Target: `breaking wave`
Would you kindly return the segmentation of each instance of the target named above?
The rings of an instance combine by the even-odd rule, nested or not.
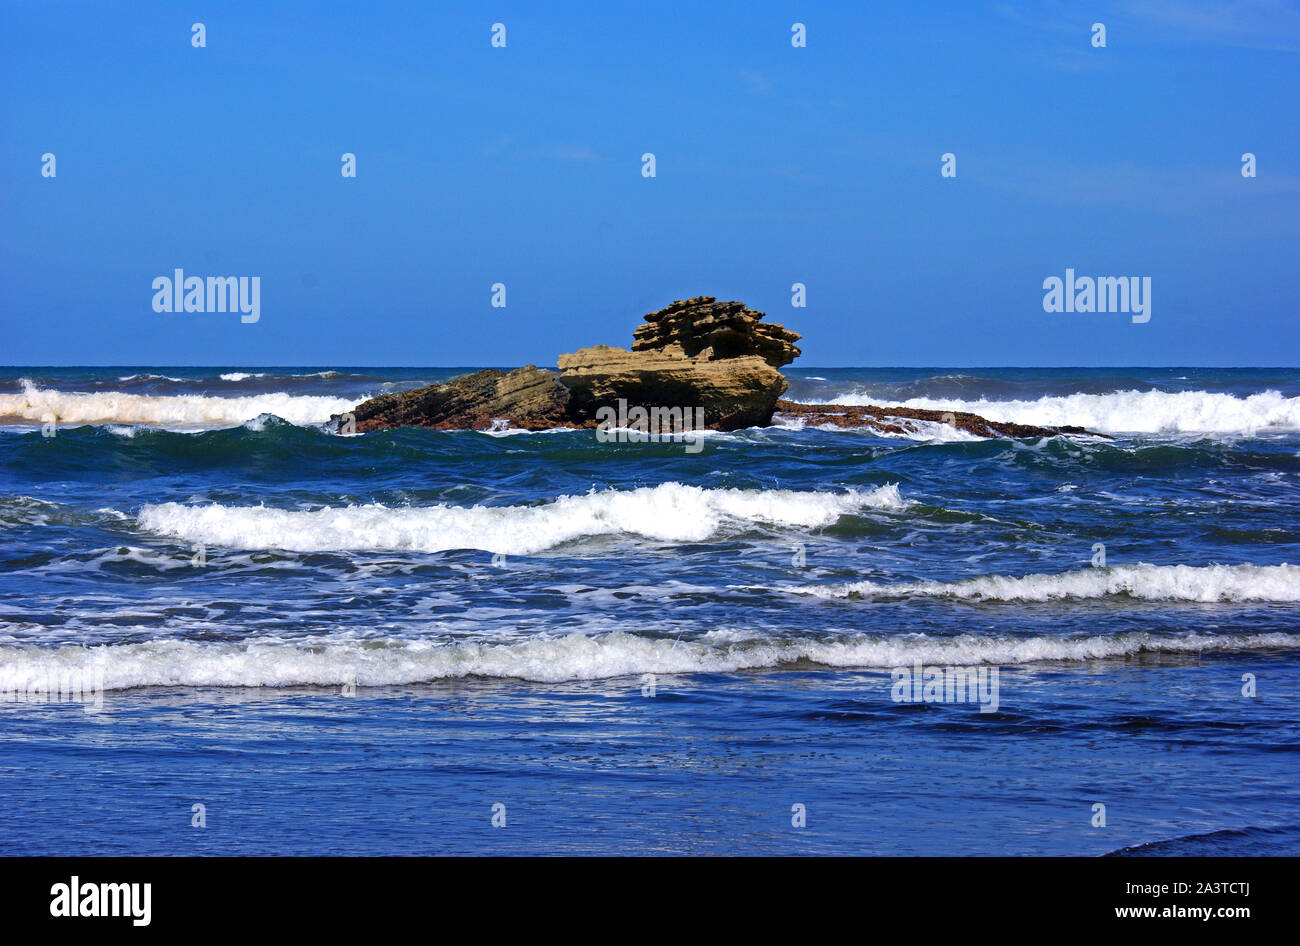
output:
[[[298,425],[324,423],[334,414],[347,412],[357,403],[356,399],[321,396],[300,396],[277,392],[244,397],[217,397],[202,395],[149,396],[119,392],[79,393],[42,389],[25,383],[21,394],[0,394],[0,418],[14,418],[41,423],[53,420],[61,424],[150,424],[175,427],[235,427],[261,415],[272,414]]]
[[[928,637],[920,634],[833,639],[676,641],[614,631],[601,636],[572,635],[498,644],[469,643],[449,644],[402,640],[288,642],[271,637],[237,644],[167,640],[96,647],[0,646],[0,698],[32,699],[32,692],[53,691],[60,681],[78,681],[85,688],[112,690],[140,687],[199,686],[232,687],[335,686],[353,682],[361,686],[401,685],[464,677],[513,678],[545,682],[603,679],[644,674],[713,673],[809,664],[840,668],[891,668],[920,662],[932,665],[1014,665],[1053,661],[1084,661],[1150,653],[1236,652],[1300,648],[1300,635],[1283,633],[1165,636],[1143,633],[1075,637]]]
[[[1039,602],[1066,599],[1095,599],[1123,595],[1141,600],[1199,602],[1300,602],[1300,566],[1290,565],[1257,566],[1248,564],[1199,566],[1139,564],[1104,568],[1090,568],[1058,574],[1032,574],[1021,577],[992,575],[947,582],[931,581],[888,583],[862,581],[832,586],[805,585],[784,589],[792,592],[830,598],[941,597],[978,601]]]
[[[709,489],[671,482],[629,490],[610,489],[559,498],[541,505],[388,507],[376,503],[305,511],[252,506],[161,504],[143,506],[138,517],[142,529],[189,543],[262,550],[273,549],[302,552],[408,550],[422,553],[471,548],[501,554],[533,554],[579,538],[598,536],[635,536],[667,542],[700,542],[724,532],[759,526],[814,528],[833,524],[843,515],[866,509],[901,509],[907,505],[893,483],[873,490],[840,493],[775,490]]]
[[[1043,426],[1074,425],[1109,433],[1209,433],[1250,435],[1262,429],[1300,429],[1300,397],[1286,397],[1274,390],[1243,396],[1202,391],[1174,392],[1128,390],[1109,394],[1077,394],[1041,397],[1035,400],[976,400],[913,398],[892,405],[911,408],[972,412],[991,420]],[[882,403],[878,399],[860,390],[835,397],[829,403],[846,406]]]

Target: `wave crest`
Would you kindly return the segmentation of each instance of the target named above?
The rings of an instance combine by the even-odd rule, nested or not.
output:
[[[1300,429],[1300,397],[1286,397],[1272,390],[1240,397],[1231,394],[1201,391],[1173,392],[1130,390],[1106,394],[1074,394],[1063,396],[1044,396],[1034,400],[977,400],[914,398],[888,405],[931,410],[970,412],[995,421],[1054,427],[1074,425],[1109,433],[1201,433],[1250,435],[1262,429]],[[828,403],[847,406],[874,404],[886,406],[869,394],[857,391],[835,397]]]
[[[834,586],[805,585],[785,589],[792,592],[831,598],[886,597],[943,597],[977,601],[1040,602],[1064,599],[1096,599],[1120,595],[1151,601],[1222,602],[1300,602],[1300,566],[1211,565],[1205,566],[1140,564],[1086,569],[1056,574],[1032,574],[1021,577],[992,575],[947,582],[933,581],[886,583],[863,581]]]
[[[142,507],[138,519],[142,529],[194,544],[304,552],[331,551],[396,551],[437,552],[458,549],[474,549],[503,554],[533,554],[579,538],[599,536],[635,536],[667,542],[702,542],[720,533],[758,526],[814,528],[834,524],[840,516],[866,509],[901,509],[907,505],[893,484],[864,492],[829,493],[782,490],[709,489],[672,482],[629,490],[610,489],[559,498],[539,506],[463,507],[445,505],[393,508],[374,503],[308,511],[219,505],[193,506],[173,502]]]
[[[391,686],[469,677],[524,679],[551,683],[655,674],[720,673],[806,664],[840,668],[884,669],[920,663],[945,666],[1010,665],[1117,658],[1147,652],[1170,654],[1294,649],[1300,646],[1300,635],[1279,633],[1167,636],[1137,633],[1069,638],[956,637],[935,639],[924,635],[864,636],[834,640],[739,640],[714,643],[673,641],[616,631],[599,637],[572,635],[501,644],[440,644],[403,640],[289,642],[276,639],[221,643],[168,640],[95,647],[0,646],[0,694],[20,693],[68,678],[105,690],[176,686],[251,687],[336,686],[352,682],[362,686]]]
[[[355,406],[357,400],[323,396],[301,396],[278,392],[242,397],[217,397],[202,395],[139,395],[120,392],[80,393],[44,389],[25,383],[21,394],[0,394],[0,418],[16,418],[31,422],[45,423],[52,419],[59,424],[145,424],[192,428],[237,426],[261,415],[273,414],[297,425],[325,423],[334,414],[347,412]]]

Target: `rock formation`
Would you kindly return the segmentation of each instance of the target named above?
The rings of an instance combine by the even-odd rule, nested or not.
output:
[[[717,302],[713,296],[682,300],[644,317],[647,322],[636,331],[632,350],[601,345],[559,356],[560,376],[531,366],[507,373],[490,369],[412,391],[383,395],[365,402],[354,409],[355,430],[360,433],[400,426],[421,426],[439,429],[487,429],[500,425],[536,430],[562,426],[593,427],[600,407],[616,407],[620,398],[632,406],[702,408],[707,427],[726,430],[769,424],[777,401],[788,385],[777,369],[801,354],[793,343],[801,336],[778,325],[759,323],[764,316],[739,302]]]
[[[569,393],[557,380],[554,373],[530,365],[508,372],[488,369],[415,390],[382,395],[359,404],[353,412],[356,432],[362,433],[399,426],[420,426],[438,429],[464,429],[487,430],[502,422],[530,430],[549,429],[566,424]]]
[[[706,427],[727,430],[770,424],[776,402],[788,385],[780,373],[761,357],[749,355],[713,360],[686,357],[675,353],[639,352],[608,346],[596,346],[559,356],[560,381],[571,393],[570,411],[576,421],[593,418],[602,406],[616,407],[618,399],[625,399],[629,405],[703,408]]]
[[[632,350],[601,345],[559,356],[560,382],[571,391],[570,414],[579,423],[593,417],[602,406],[615,406],[620,398],[632,405],[702,408],[706,426],[725,431],[770,424],[777,399],[789,386],[777,369],[794,360],[801,352],[793,343],[801,337],[779,325],[760,323],[765,314],[749,309],[740,301],[718,302],[714,296],[702,296],[674,302],[666,308],[644,315],[645,324],[635,329]]]
[[[597,411],[624,401],[630,408],[702,408],[705,427],[726,430],[771,424],[775,410],[813,426],[863,427],[893,434],[915,432],[919,421],[942,422],[983,437],[1029,437],[1088,433],[1079,427],[1050,428],[993,422],[973,414],[892,407],[811,405],[779,400],[788,384],[778,370],[801,354],[795,343],[802,336],[779,325],[761,321],[765,316],[737,301],[719,302],[711,295],[682,300],[644,316],[644,324],[635,329],[632,350],[600,345],[559,356],[560,375],[530,365],[507,373],[492,368],[412,391],[383,395],[364,402],[354,410],[355,430],[360,433],[402,426],[482,430],[505,426],[532,430],[597,426]]]
[[[632,350],[636,352],[654,352],[709,361],[756,355],[776,369],[790,363],[802,353],[794,344],[801,336],[777,324],[759,324],[765,314],[749,309],[740,301],[718,302],[711,296],[700,296],[684,301],[679,299],[663,309],[644,315],[645,324],[635,329]]]
[[[1058,428],[992,421],[971,413],[899,407],[849,406],[799,403],[780,399],[775,408],[786,419],[800,418],[806,426],[832,425],[846,428],[861,427],[876,430],[886,434],[903,435],[919,432],[919,426],[909,422],[918,421],[941,423],[980,437],[999,438],[1051,437],[1060,434],[1083,434],[1106,437],[1075,426],[1066,426]]]

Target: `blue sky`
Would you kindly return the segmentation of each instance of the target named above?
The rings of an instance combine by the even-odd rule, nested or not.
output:
[[[642,313],[693,294],[741,299],[804,335],[802,365],[1300,365],[1300,14],[1295,3],[606,3],[568,4],[62,3],[5,1],[0,7],[0,291],[4,320],[2,364],[447,365],[553,363],[557,354],[593,343],[627,345]],[[248,326],[229,314],[154,313],[151,280],[179,267],[191,275],[260,275],[262,319]],[[1044,313],[1042,281],[1069,266],[1080,274],[1152,277],[1152,321],[1135,326],[1125,314]],[[1241,177],[1241,154],[1257,154],[1258,178]],[[790,307],[792,283],[807,284],[807,308]],[[340,175],[342,153],[357,154],[357,179]],[[957,155],[957,178],[940,177],[942,153]],[[807,48],[790,46],[792,23],[806,23]],[[191,23],[205,23],[207,48],[191,47]],[[1107,48],[1092,48],[1090,25],[1106,24]],[[57,178],[41,177],[41,154],[56,154]],[[507,285],[507,307],[489,305],[494,282]],[[492,23],[505,23],[507,47],[490,46]],[[642,153],[655,153],[657,177],[641,176]]]

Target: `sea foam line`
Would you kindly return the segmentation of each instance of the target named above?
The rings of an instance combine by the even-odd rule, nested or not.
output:
[[[139,395],[120,392],[81,393],[42,389],[25,382],[21,394],[0,394],[0,418],[11,417],[45,423],[51,418],[59,424],[147,424],[183,427],[233,427],[261,415],[273,414],[297,425],[324,423],[333,415],[350,411],[357,400],[322,396],[303,396],[277,392],[241,397],[215,397],[203,395]]]
[[[252,506],[161,504],[144,506],[137,517],[141,529],[190,543],[258,550],[315,551],[397,551],[436,552],[457,549],[474,549],[503,554],[534,554],[576,539],[598,536],[635,536],[666,542],[701,542],[723,532],[757,525],[810,528],[832,525],[840,516],[868,509],[898,510],[907,505],[893,484],[866,491],[838,493],[779,490],[710,489],[672,482],[627,490],[611,489],[561,497],[541,505],[388,507],[377,503],[304,511]]]
[[[934,581],[879,583],[866,580],[830,586],[806,585],[787,587],[785,591],[828,598],[913,597],[943,597],[974,601],[1039,602],[1067,599],[1096,599],[1120,595],[1151,601],[1220,602],[1300,602],[1300,566],[1286,564],[1262,566],[1248,564],[1195,566],[1138,564],[1100,568],[1088,568],[1057,574],[1031,574],[1020,577],[989,575],[948,582]]]
[[[963,636],[943,639],[919,635],[864,635],[845,639],[747,640],[711,644],[652,638],[619,631],[599,636],[573,635],[499,644],[437,644],[426,641],[289,641],[270,639],[226,643],[168,640],[99,646],[0,646],[0,693],[18,693],[53,679],[93,677],[106,691],[142,687],[213,687],[368,686],[402,685],[465,677],[512,678],[554,683],[641,675],[731,672],[811,663],[830,668],[883,669],[920,663],[941,666],[1020,665],[1051,661],[1084,661],[1123,657],[1145,652],[1167,654],[1300,649],[1300,635],[1281,633],[1164,636],[1140,633],[1064,638],[1042,636],[1029,638]]]
[[[1132,390],[1106,394],[1077,394],[1041,397],[1035,400],[972,400],[919,398],[883,403],[869,392],[857,391],[835,397],[828,403],[846,406],[874,404],[941,411],[968,412],[996,421],[1045,426],[1074,425],[1109,433],[1208,433],[1249,435],[1266,428],[1300,429],[1300,397],[1286,397],[1272,390],[1241,397],[1225,393],[1200,391],[1172,392]]]

